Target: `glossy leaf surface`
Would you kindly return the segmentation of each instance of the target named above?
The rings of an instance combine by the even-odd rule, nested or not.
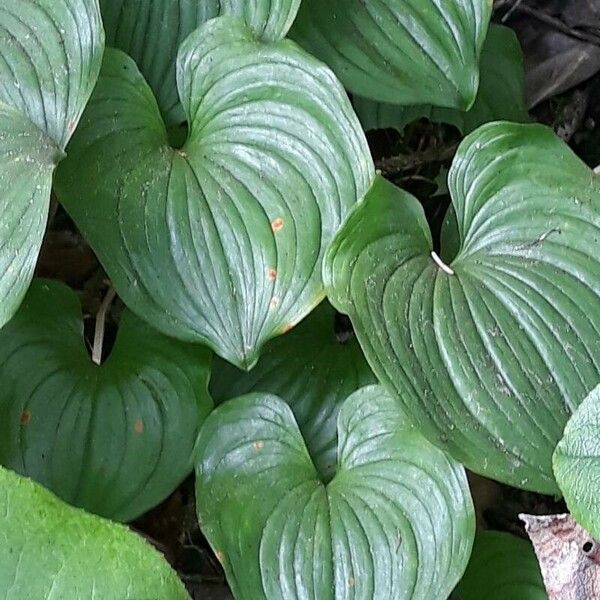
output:
[[[379,380],[394,393],[424,434],[474,471],[519,487],[547,493],[557,493],[551,465],[552,454],[569,416],[600,378],[600,181],[547,127],[494,122],[479,129],[462,142],[448,176],[458,230],[447,228],[442,237],[442,258],[433,253],[431,235],[422,208],[413,197],[379,178],[366,198],[353,212],[329,250],[324,272],[330,298],[336,308],[350,315],[365,355]]]
[[[352,333],[342,329],[338,334],[335,329],[335,312],[328,303],[324,303],[291,332],[270,342],[258,363],[250,372],[243,372],[222,360],[216,360],[213,365],[211,377],[211,393],[216,403],[252,392],[268,392],[286,401],[291,407],[308,449],[318,471],[325,480],[330,480],[335,472],[337,457],[337,418],[340,406],[351,393],[364,386],[377,382],[363,355],[356,339]]]
[[[331,66],[343,83],[351,92],[373,100],[405,105],[428,104],[464,109],[471,107],[477,93],[479,78],[479,57],[485,39],[492,8],[491,0],[380,0],[369,2],[362,0],[303,0],[291,35],[308,50]]]
[[[326,600],[331,599],[390,600],[446,598],[466,567],[474,532],[474,515],[464,470],[407,425],[392,398],[377,385],[359,390],[344,403],[338,419],[338,470],[330,484],[322,484],[288,405],[273,395],[253,394],[221,404],[207,420],[198,440],[197,499],[199,521],[225,571],[237,600]]]
[[[99,366],[92,362],[85,347],[79,300],[63,283],[35,280],[19,312],[0,333],[0,463],[45,485],[69,503],[117,520],[131,520],[157,504],[170,494],[192,469],[192,451],[200,424],[211,409],[212,403],[207,392],[210,356],[208,350],[166,338],[129,313],[123,315],[114,348],[105,363]]]
[[[0,8],[0,328],[12,317],[20,304],[31,281],[47,220],[53,170],[64,155],[64,149],[76,126],[97,79],[103,52],[103,35],[97,0],[3,0]]]
[[[575,520],[595,538],[600,540],[600,500],[598,492],[600,488],[600,386],[597,386],[586,398],[569,421],[565,429],[563,438],[556,448],[553,459],[554,471],[558,484],[565,498],[568,507]]]
[[[261,45],[242,22],[230,16],[210,21],[189,37],[181,48],[178,63],[179,88],[190,125],[190,134],[181,151],[169,147],[165,128],[152,93],[132,61],[119,51],[108,51],[100,80],[57,181],[59,196],[98,255],[123,300],[137,314],[168,335],[206,344],[227,360],[246,369],[254,364],[265,341],[288,330],[324,298],[321,267],[323,253],[350,207],[365,194],[373,178],[373,165],[361,128],[343,89],[329,70],[289,41]]]
[[[468,134],[485,123],[498,120],[521,122],[529,121],[525,101],[523,56],[519,43],[513,31],[503,26],[491,25],[482,51],[480,65],[480,85],[474,105],[467,111],[437,107],[430,105],[404,106],[378,102],[360,97],[354,97],[354,106],[365,130],[393,128],[402,133],[406,125],[421,118],[426,118],[433,122],[446,123],[455,126],[462,134]]]
[[[61,599],[132,600],[155,598],[162,600],[189,600],[184,587],[163,557],[145,540],[124,527],[67,505],[41,486],[8,470],[0,468],[0,595],[5,600]]]
[[[466,571],[455,592],[456,600],[525,600],[548,600],[538,562],[532,545],[527,541],[507,533],[495,531],[483,531],[476,536],[470,561]]]
[[[210,19],[223,15],[233,15],[244,19],[258,38],[267,41],[277,41],[285,36],[297,13],[300,0],[203,0],[100,0],[102,15],[107,34],[107,45],[124,51],[132,57],[155,94],[158,104],[167,124],[178,124],[186,119],[178,97],[175,68],[178,49],[185,39],[198,27]]]

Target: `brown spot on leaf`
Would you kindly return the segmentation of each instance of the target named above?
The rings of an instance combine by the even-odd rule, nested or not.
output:
[[[259,440],[259,441],[254,442],[254,444],[253,444],[256,450],[261,450],[264,446],[264,442]]]
[[[21,425],[25,426],[29,424],[31,420],[31,413],[29,410],[25,410],[21,413],[20,420]]]
[[[353,577],[349,577],[348,582],[349,587],[352,588],[354,587],[355,583],[355,579]]]
[[[141,418],[138,418],[135,422],[134,426],[134,430],[137,434],[141,434],[144,430],[144,426],[143,422]]]
[[[73,121],[70,121],[67,126],[68,131],[69,133],[73,133],[75,129],[76,125],[77,124]]]
[[[277,232],[284,228],[284,221],[281,217],[274,219],[271,224],[271,225],[273,232]]]
[[[278,304],[279,304],[279,300],[277,297],[273,297],[270,302],[270,308],[273,309],[277,308]]]
[[[277,270],[273,268],[268,270],[268,276],[269,280],[274,281],[276,280],[277,276]]]

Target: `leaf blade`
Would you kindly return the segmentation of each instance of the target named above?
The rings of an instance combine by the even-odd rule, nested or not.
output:
[[[474,101],[478,86],[478,62],[491,14],[491,4],[486,0],[453,0],[449,2],[384,0],[374,3],[336,1],[325,5],[315,0],[304,0],[290,35],[310,51],[330,65],[350,91],[366,98],[398,104],[430,104],[467,109]]]
[[[189,598],[183,585],[161,555],[145,541],[124,527],[104,520],[68,506],[42,487],[5,469],[0,467],[0,508],[5,516],[0,523],[0,592],[5,598],[77,597],[95,597],[101,600],[113,598],[152,597],[158,595],[166,600],[185,600]]]
[[[545,127],[499,123],[488,124],[467,137],[460,147],[450,172],[449,183],[457,218],[460,247],[456,256],[445,257],[447,264],[433,256],[424,218],[410,226],[416,200],[401,200],[402,193],[380,182],[354,211],[330,249],[323,271],[332,304],[350,315],[367,358],[377,377],[396,395],[427,436],[473,470],[519,487],[547,493],[557,492],[551,466],[551,455],[568,417],[599,377],[597,258],[600,192],[595,175]],[[414,251],[415,234],[422,244]]]
[[[322,300],[324,294],[320,273],[323,252],[352,204],[360,199],[373,178],[373,166],[362,131],[343,89],[330,71],[292,43],[260,44],[240,20],[222,17],[206,24],[186,40],[180,51],[179,82],[191,123],[189,139],[180,151],[168,146],[150,90],[132,61],[117,51],[108,52],[104,72],[69,155],[57,175],[57,191],[68,211],[89,240],[126,304],[160,330],[177,338],[209,344],[220,356],[245,369],[255,364],[263,343],[289,329]],[[131,84],[137,91],[137,99],[122,101]],[[97,184],[91,174],[106,171],[106,179]],[[122,74],[117,80],[109,80],[113,71]],[[144,203],[134,201],[141,193]],[[117,109],[117,119],[108,117]]]
[[[198,442],[198,487],[205,492],[198,495],[198,513],[202,528],[224,566],[234,593],[240,598],[374,598],[415,599],[446,596],[463,572],[470,551],[474,528],[473,510],[463,469],[406,425],[393,400],[379,386],[369,386],[353,394],[344,405],[339,415],[339,471],[327,487],[318,478],[289,407],[274,396],[254,394],[224,403],[208,419]],[[369,506],[377,506],[383,522],[378,522]],[[386,485],[393,492],[389,497],[383,490]],[[439,543],[428,544],[432,534]]]

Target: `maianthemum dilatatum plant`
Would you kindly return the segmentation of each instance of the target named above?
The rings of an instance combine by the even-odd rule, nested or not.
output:
[[[549,128],[529,122],[523,95],[523,57],[514,33],[491,22],[492,1],[471,0],[2,0],[0,15],[0,597],[8,599],[189,599],[183,581],[151,544],[124,526],[157,505],[194,473],[198,523],[222,567],[235,600],[435,600],[484,598],[546,599],[532,547],[505,532],[478,531],[465,468],[523,490],[564,496],[573,516],[594,535],[600,537],[598,387],[600,380],[600,180]],[[377,172],[364,130],[403,129],[422,117],[454,127],[461,139],[447,178],[451,201],[439,236],[418,199]],[[52,196],[98,257],[111,287],[98,312],[90,357],[84,323],[86,294],[55,280],[34,277]],[[106,329],[108,316],[117,324],[112,347]]]

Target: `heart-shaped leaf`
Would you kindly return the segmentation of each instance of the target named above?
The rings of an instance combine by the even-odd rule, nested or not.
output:
[[[210,20],[187,39],[180,51],[178,69],[180,94],[190,123],[190,134],[182,150],[171,149],[154,98],[132,61],[119,51],[108,51],[98,85],[56,183],[62,201],[96,251],[120,295],[131,309],[162,331],[182,339],[206,343],[227,360],[246,369],[255,363],[263,343],[290,328],[322,300],[324,294],[320,271],[323,253],[350,207],[363,195],[370,185],[374,172],[366,140],[343,89],[329,70],[289,41],[261,45],[242,22],[231,16]]]
[[[273,395],[253,394],[224,403],[207,419],[199,437],[199,463],[197,467],[198,515],[203,530],[224,567],[236,599],[323,600],[349,598],[359,600],[392,600],[446,598],[464,571],[470,553],[474,530],[474,514],[464,470],[406,424],[393,399],[379,386],[369,386],[354,393],[343,406],[339,415],[338,469],[334,478],[327,486],[320,481],[289,406]]]
[[[123,315],[113,351],[105,363],[98,366],[91,361],[84,344],[79,302],[73,292],[58,282],[35,280],[19,312],[0,333],[0,463],[40,482],[70,503],[110,518],[127,521],[146,511],[166,497],[192,469],[192,451],[199,427],[213,405],[207,392],[210,355],[205,349],[166,338],[129,313]]]
[[[479,57],[485,39],[492,8],[491,0],[379,0],[375,2],[360,0],[303,0],[291,35],[307,49],[330,65],[350,91],[364,97],[383,102],[406,105],[429,104],[466,110],[472,105],[477,93],[479,78]]]
[[[480,71],[480,84],[476,100],[471,109],[467,111],[437,107],[430,105],[404,106],[382,103],[359,97],[354,97],[354,106],[365,130],[393,128],[402,133],[406,125],[421,118],[427,118],[433,122],[453,124],[462,134],[467,134],[483,124],[497,120],[504,120],[528,123],[529,119],[525,104],[523,55],[515,33],[507,27],[491,25],[481,54]]]
[[[107,36],[107,45],[123,50],[132,57],[155,94],[159,107],[168,125],[180,123],[186,118],[178,98],[175,69],[177,53],[181,44],[196,28],[210,19],[222,15],[234,15],[244,19],[258,38],[268,41],[278,41],[286,35],[298,11],[300,0],[207,0],[99,0]]]
[[[225,361],[217,359],[212,369],[210,390],[216,403],[252,392],[266,392],[277,396],[290,405],[311,456],[320,475],[325,481],[329,481],[335,473],[337,457],[337,416],[342,402],[353,392],[360,388],[377,382],[363,355],[359,345],[348,324],[341,324],[336,333],[336,313],[326,301],[290,333],[271,341],[255,367],[249,372],[242,372]]]
[[[538,125],[491,123],[468,136],[460,147],[449,174],[449,188],[453,199],[455,232],[448,226],[442,237],[442,259],[433,251],[432,238],[422,209],[416,199],[380,178],[349,218],[331,247],[324,268],[330,298],[335,307],[350,315],[365,355],[379,380],[400,399],[402,406],[432,442],[439,444],[472,470],[522,488],[548,493],[557,493],[550,460],[569,416],[600,378],[600,180],[548,129]]]
[[[0,319],[0,328],[11,318],[21,302],[31,281],[47,220],[53,172],[76,125],[95,84],[100,67],[103,47],[103,35],[97,0],[3,0],[0,6]]]
[[[495,531],[483,531],[476,536],[470,561],[466,571],[452,598],[458,600],[526,600],[548,600],[538,562],[532,545],[526,541],[511,534]]]
[[[600,475],[600,384],[588,395],[568,422],[564,432],[564,436],[556,448],[553,459],[554,471],[557,482],[565,498],[568,508],[575,519],[596,539],[600,539],[600,499],[599,495]]]
[[[147,542],[124,527],[68,506],[38,484],[0,467],[0,596],[7,600],[67,599],[122,600],[158,599],[163,600],[190,600],[184,587],[163,557]]]

